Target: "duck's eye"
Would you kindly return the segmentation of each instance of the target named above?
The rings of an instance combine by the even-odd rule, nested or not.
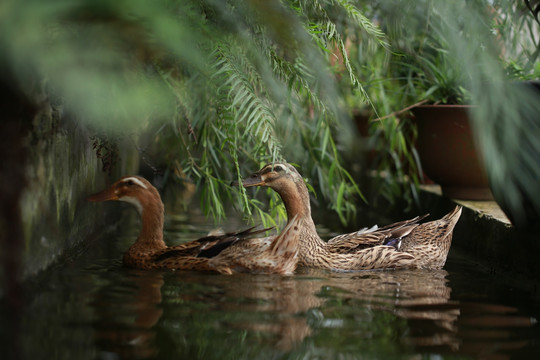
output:
[[[129,186],[133,186],[134,184],[135,183],[131,180],[129,180],[124,183]]]
[[[283,167],[282,167],[278,165],[279,166],[275,166],[274,169],[274,171],[279,172],[283,171],[284,170]]]

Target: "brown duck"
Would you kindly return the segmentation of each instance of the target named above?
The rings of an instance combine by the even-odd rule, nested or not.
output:
[[[260,238],[251,238],[252,236],[271,229],[256,230],[252,228],[241,231],[227,233],[222,235],[205,237],[176,246],[167,247],[163,239],[164,207],[160,195],[156,188],[143,178],[136,176],[128,176],[120,179],[104,191],[91,195],[88,200],[94,202],[99,202],[113,200],[126,202],[132,204],[140,213],[142,226],[140,233],[136,241],[124,255],[123,262],[126,266],[143,269],[162,269],[212,271],[224,274],[231,274],[235,272],[272,273],[281,274],[292,274],[296,268],[297,262],[299,232],[298,220],[294,219],[278,235]]]
[[[342,271],[369,269],[414,268],[439,269],[444,266],[451,243],[453,230],[461,214],[461,207],[457,206],[454,210],[441,219],[421,224],[417,223],[428,215],[396,223],[380,228],[376,226],[351,233],[337,236],[327,242],[323,241],[317,233],[311,214],[309,193],[302,177],[292,165],[285,163],[274,163],[265,166],[242,182],[243,187],[260,186],[268,186],[277,192],[282,199],[286,208],[289,223],[294,220],[299,222],[300,234],[299,265]],[[239,185],[236,181],[232,185]]]

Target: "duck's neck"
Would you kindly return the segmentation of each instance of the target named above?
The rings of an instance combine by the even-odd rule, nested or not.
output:
[[[303,229],[301,236],[302,247],[309,244],[314,245],[320,245],[324,243],[317,234],[316,228],[311,216],[310,199],[308,190],[305,184],[303,182],[291,183],[279,189],[278,192],[286,208],[289,223],[296,215]]]
[[[278,191],[279,194],[282,199],[286,208],[289,223],[295,216],[298,218],[311,218],[311,213],[309,195],[307,188],[303,183],[299,184],[290,183]]]
[[[166,248],[165,242],[163,241],[164,207],[162,201],[154,201],[143,204],[140,211],[141,219],[141,228],[138,239],[129,250],[131,252],[139,252],[137,253],[146,252],[144,253],[152,252]]]

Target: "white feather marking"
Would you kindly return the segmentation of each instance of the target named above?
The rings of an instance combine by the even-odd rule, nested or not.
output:
[[[129,178],[125,178],[123,182],[131,181],[143,188],[146,189],[147,189],[147,186],[139,179],[135,177],[127,177]]]
[[[370,228],[365,227],[365,228],[360,229],[356,234],[356,235],[360,235],[376,231],[377,229],[378,231],[378,227],[379,226],[375,225]]]
[[[225,230],[224,232],[223,228],[215,228],[217,229],[212,229],[212,230],[208,232],[207,236],[218,236],[225,235]]]
[[[132,204],[136,208],[139,213],[140,214],[142,215],[143,208],[142,205],[138,199],[134,197],[125,196],[118,199],[121,201],[123,201]]]

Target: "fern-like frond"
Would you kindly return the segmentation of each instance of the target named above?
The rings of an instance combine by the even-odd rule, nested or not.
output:
[[[235,122],[234,129],[241,131],[244,138],[254,146],[252,151],[259,154],[264,146],[273,160],[279,159],[281,155],[280,151],[282,146],[275,132],[275,125],[277,121],[275,113],[267,99],[261,80],[257,72],[240,48],[229,42],[217,46],[213,55],[216,60],[213,66],[215,70],[213,82],[219,85],[218,89],[221,111],[230,112]]]

